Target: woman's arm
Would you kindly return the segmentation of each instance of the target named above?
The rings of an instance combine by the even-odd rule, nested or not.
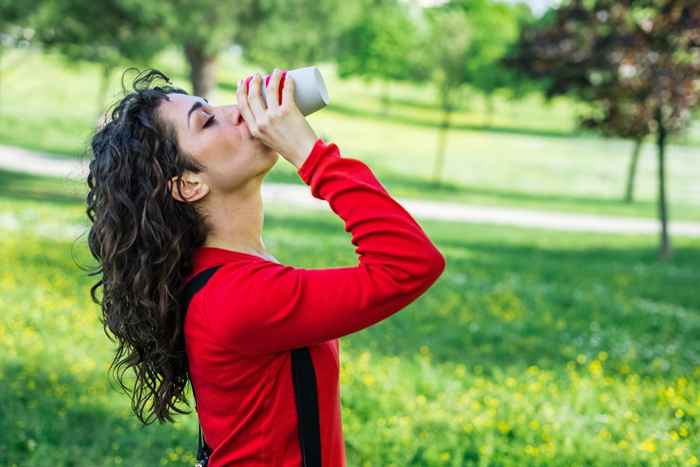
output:
[[[366,164],[359,160],[340,156],[338,147],[319,138],[297,173],[304,182],[310,186],[313,197],[327,200],[331,208],[345,222],[345,231],[350,232],[358,259],[357,266],[316,269],[300,268],[252,258],[227,264],[220,268],[206,286],[203,304],[212,332],[220,344],[240,353],[249,355],[287,350],[316,344],[353,333],[385,319],[405,307],[426,291],[443,272],[446,263],[443,256],[408,212],[389,195]]]

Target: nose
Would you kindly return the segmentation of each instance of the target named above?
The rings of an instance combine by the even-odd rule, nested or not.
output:
[[[241,111],[239,106],[237,105],[232,105],[231,108],[234,124],[237,125],[243,121],[243,119]]]
[[[212,110],[216,108],[222,109],[224,115],[226,115],[227,119],[230,117],[234,124],[234,125],[238,125],[244,120],[240,109],[239,105],[235,104],[234,105],[220,106],[216,107],[212,107]]]

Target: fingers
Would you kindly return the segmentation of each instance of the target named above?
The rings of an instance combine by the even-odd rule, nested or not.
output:
[[[294,100],[294,96],[295,86],[294,79],[290,77],[288,73],[285,76],[285,83],[283,87],[283,91],[282,108],[285,109],[291,106],[296,104]]]
[[[266,95],[266,101],[268,109],[278,109],[280,106],[278,101],[279,87],[281,74],[277,68],[274,68],[273,72],[269,80]]]
[[[237,89],[236,94],[237,99],[241,113],[247,123],[249,128],[251,129],[256,127],[256,120],[251,110],[249,105],[248,100],[246,93],[246,85],[244,80],[239,80]]]
[[[262,79],[259,73],[256,73],[251,83],[251,90],[248,96],[249,105],[251,110],[255,117],[258,126],[262,125],[267,120],[266,113],[267,108],[261,94],[261,85]]]

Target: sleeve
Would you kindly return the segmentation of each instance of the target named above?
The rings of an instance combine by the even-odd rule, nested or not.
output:
[[[429,289],[446,268],[444,257],[409,213],[391,197],[363,161],[341,156],[338,147],[319,138],[297,173],[310,188],[312,196],[327,201],[332,209],[344,222],[346,232],[350,232],[358,261],[356,266],[310,269],[251,259],[242,266],[236,262],[223,265],[211,279],[205,301],[205,308],[214,337],[222,345],[241,354],[248,355],[277,352],[316,344],[356,332],[385,319],[408,305]]]

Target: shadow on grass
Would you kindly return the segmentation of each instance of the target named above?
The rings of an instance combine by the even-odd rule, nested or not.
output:
[[[47,157],[60,160],[65,159],[69,160],[74,159],[81,160],[85,158],[90,139],[95,130],[94,123],[89,120],[67,116],[45,116],[29,121],[24,117],[8,114],[2,114],[0,121],[0,145],[15,145],[23,148],[41,153]],[[35,134],[49,133],[40,137],[35,137]]]
[[[104,373],[86,375],[79,380],[68,372],[60,370],[64,363],[53,366],[40,362],[34,362],[29,366],[13,361],[0,368],[4,383],[0,387],[1,412],[0,428],[5,435],[0,439],[0,457],[5,465],[44,467],[60,465],[71,466],[130,465],[143,467],[157,465],[175,448],[181,448],[192,459],[181,459],[184,465],[193,465],[196,443],[196,422],[191,422],[192,428],[184,430],[177,429],[171,424],[162,425],[157,422],[147,426],[141,425],[131,411],[119,413],[95,402],[96,396],[101,399],[106,386]],[[195,410],[182,406],[194,413],[178,417],[196,417]],[[128,402],[129,395],[119,395]],[[187,400],[194,406],[191,395]]]
[[[380,112],[361,109],[342,104],[334,103],[330,103],[327,108],[332,111],[342,115],[373,120],[411,125],[417,127],[432,128],[437,129],[441,127],[440,121],[422,119],[413,117],[394,114],[385,115]],[[473,124],[459,124],[451,123],[450,130],[473,131],[501,134],[513,134],[542,137],[563,138],[574,138],[589,134],[582,131],[568,131],[518,127],[500,126],[488,126]]]
[[[0,169],[0,197],[12,200],[25,201],[37,201],[54,205],[61,206],[84,204],[88,186],[84,184],[84,194],[80,190],[82,185],[71,180],[59,178],[38,176],[20,172],[9,171]]]
[[[547,204],[569,203],[574,204],[583,204],[593,206],[630,206],[621,199],[611,198],[596,198],[562,194],[532,193],[517,191],[500,190],[481,187],[471,187],[447,181],[438,183],[428,179],[412,176],[408,176],[384,170],[379,180],[388,188],[400,190],[407,189],[428,194],[437,194],[484,197],[506,202],[529,202]],[[635,206],[653,203],[635,202]]]
[[[654,375],[663,369],[680,373],[690,372],[698,363],[696,337],[700,332],[698,293],[693,292],[700,276],[692,271],[700,258],[699,250],[677,249],[675,263],[664,266],[656,263],[656,248],[627,250],[614,249],[568,250],[548,250],[532,247],[495,244],[474,243],[463,247],[471,258],[448,257],[448,272],[432,292],[406,316],[400,316],[394,326],[390,322],[382,331],[375,329],[365,335],[368,346],[375,337],[382,352],[410,355],[421,341],[430,348],[436,360],[456,362],[493,368],[536,364],[546,368],[560,368],[583,353],[589,359],[604,350],[609,356],[608,363],[618,367],[625,363],[639,373]]]

